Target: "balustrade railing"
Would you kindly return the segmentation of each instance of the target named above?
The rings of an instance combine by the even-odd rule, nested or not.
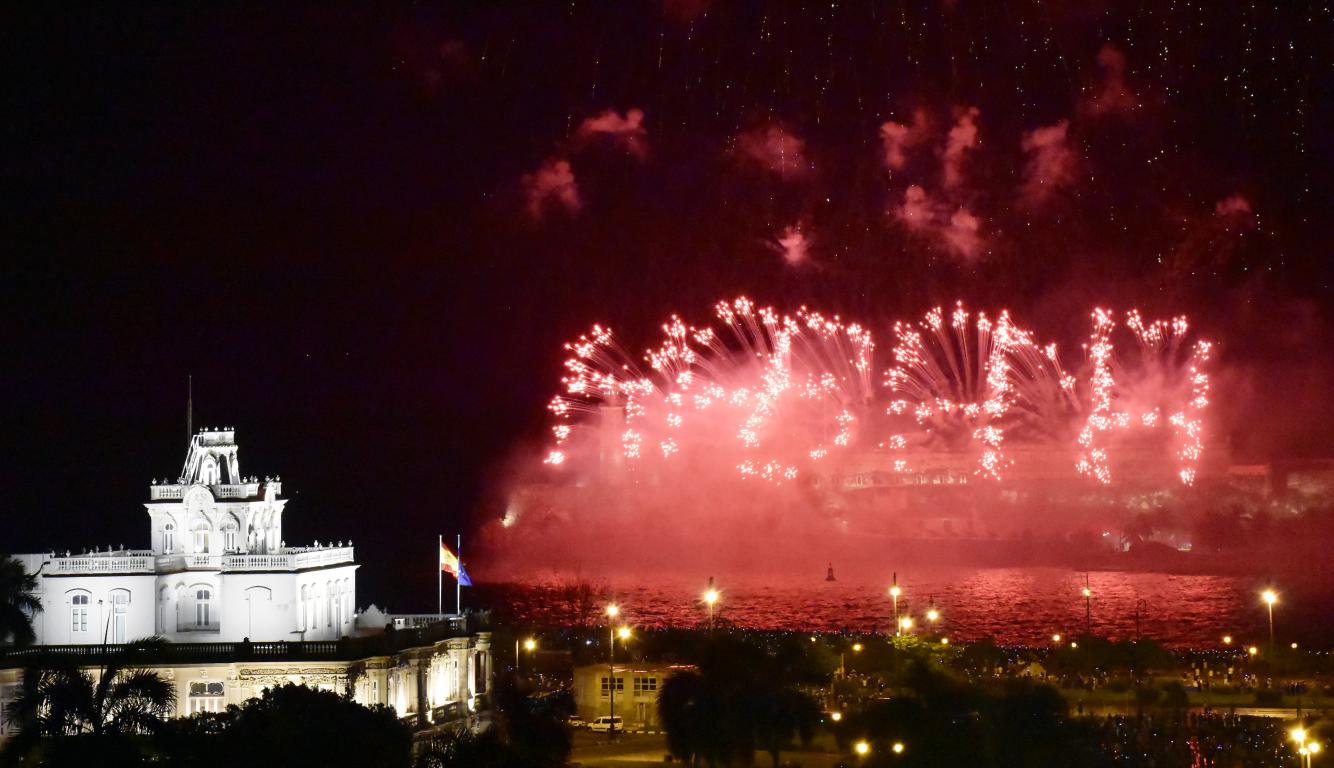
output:
[[[150,572],[154,571],[154,561],[150,553],[129,555],[121,554],[100,554],[60,557],[52,558],[48,563],[48,573],[57,574],[71,574],[88,573],[93,574]]]

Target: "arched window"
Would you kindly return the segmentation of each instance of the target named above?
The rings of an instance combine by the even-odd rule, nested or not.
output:
[[[195,524],[193,533],[194,539],[194,553],[208,554],[210,546],[210,527],[207,522],[202,520]]]
[[[175,527],[171,522],[167,522],[164,527],[162,537],[164,553],[171,553],[174,548],[174,541]]]
[[[222,525],[222,531],[224,539],[224,550],[228,552],[234,552],[238,551],[238,533],[239,525],[235,517],[229,515],[224,521]]]
[[[89,595],[81,592],[75,593],[71,596],[71,632],[88,632],[88,617]]]
[[[196,625],[200,627],[205,627],[209,626],[211,617],[210,613],[211,605],[211,590],[207,588],[198,588],[195,593]]]
[[[202,461],[200,471],[200,483],[206,485],[213,485],[218,483],[219,479],[219,472],[217,463],[211,455]]]
[[[119,644],[125,643],[127,638],[127,614],[131,595],[129,590],[123,589],[115,589],[111,591],[112,615],[112,623],[111,628],[112,642]]]

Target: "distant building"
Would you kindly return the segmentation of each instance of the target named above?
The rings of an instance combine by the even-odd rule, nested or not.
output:
[[[680,671],[693,670],[694,666],[635,663],[615,664],[614,676],[607,663],[575,667],[573,690],[577,715],[587,722],[592,722],[596,717],[611,716],[612,688],[615,688],[615,715],[622,718],[622,727],[627,730],[654,730],[660,727],[657,699],[664,683],[670,676]]]
[[[182,472],[174,482],[153,480],[146,508],[150,525],[150,548],[16,555],[28,572],[38,576],[38,592],[44,609],[32,618],[38,645],[122,643],[156,634],[177,643],[300,640],[331,640],[353,634],[357,568],[351,542],[290,548],[282,537],[282,520],[286,502],[279,477],[242,476],[233,429],[203,429],[191,438]]]

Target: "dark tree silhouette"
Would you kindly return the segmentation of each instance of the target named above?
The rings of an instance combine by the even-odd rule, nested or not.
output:
[[[36,597],[37,585],[35,576],[27,574],[19,561],[9,556],[0,556],[0,645],[26,646],[36,641],[32,625],[32,616],[42,609],[40,600]]]
[[[9,706],[10,717],[18,726],[19,733],[6,744],[4,755],[8,763],[30,760],[36,754],[61,754],[72,760],[71,753],[102,755],[131,751],[131,736],[156,732],[170,714],[175,700],[175,687],[153,671],[136,667],[134,663],[144,660],[163,644],[161,640],[151,639],[131,644],[124,652],[111,656],[96,676],[70,665],[25,670],[21,692]]]
[[[407,766],[411,756],[411,729],[399,721],[393,710],[383,707],[368,708],[335,693],[292,684],[266,690],[263,695],[232,711],[230,723],[223,732],[220,745],[230,765],[241,765],[259,755],[265,763],[293,768],[331,768],[361,766]]]

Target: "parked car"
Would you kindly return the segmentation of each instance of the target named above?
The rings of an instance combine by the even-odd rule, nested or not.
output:
[[[614,717],[604,716],[595,718],[588,726],[590,731],[597,732],[609,732],[614,726],[615,730],[620,731],[624,730],[623,718],[619,716]]]
[[[567,718],[567,723],[570,727],[578,729],[588,727],[588,723],[583,720],[582,718],[577,715],[573,715]]]

